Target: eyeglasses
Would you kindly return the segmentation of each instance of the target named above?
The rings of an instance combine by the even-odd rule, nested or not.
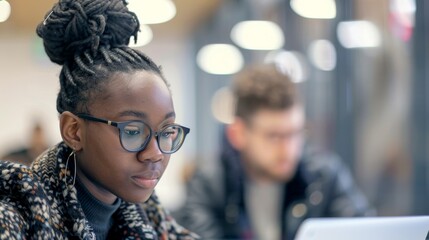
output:
[[[164,127],[159,131],[153,131],[150,126],[142,121],[135,120],[131,121],[117,122],[99,118],[84,114],[77,114],[78,117],[86,120],[104,123],[115,127],[119,129],[120,143],[124,149],[130,152],[137,152],[145,149],[153,136],[155,136],[160,151],[165,154],[171,154],[179,150],[183,143],[187,134],[191,131],[189,128],[176,124],[170,124]]]

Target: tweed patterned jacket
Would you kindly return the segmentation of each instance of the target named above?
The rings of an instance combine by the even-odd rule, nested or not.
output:
[[[90,226],[77,199],[77,191],[73,184],[73,176],[65,165],[71,150],[63,142],[48,150],[37,159],[30,168],[19,164],[0,161],[0,239],[95,239],[95,235]],[[124,201],[114,215],[114,224],[109,234],[109,239],[151,239],[170,240],[181,239],[185,240],[198,238],[197,236],[180,226],[175,221],[160,204],[154,193],[148,201],[141,205],[129,203]]]

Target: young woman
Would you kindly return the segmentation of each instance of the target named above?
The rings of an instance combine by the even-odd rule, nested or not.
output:
[[[162,207],[153,191],[168,164],[171,155],[182,146],[189,129],[175,123],[175,113],[168,85],[159,67],[144,54],[127,46],[131,37],[137,38],[139,23],[134,13],[128,11],[124,0],[60,0],[37,27],[37,34],[43,39],[46,52],[52,61],[63,66],[59,77],[60,89],[57,100],[57,109],[60,115],[60,130],[63,141],[38,157],[29,169],[21,165],[4,162],[0,162],[0,239],[193,239],[197,237],[177,224]]]

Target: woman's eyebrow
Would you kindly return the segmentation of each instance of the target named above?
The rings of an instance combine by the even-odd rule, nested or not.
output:
[[[131,116],[143,119],[147,119],[148,118],[148,114],[144,112],[134,111],[124,111],[122,112],[118,115],[122,117],[125,116]],[[168,113],[167,113],[164,118],[164,119],[173,118],[176,116],[175,112],[173,111]]]
[[[122,117],[127,116],[131,116],[143,119],[147,119],[148,116],[149,115],[143,112],[135,111],[127,110],[129,111],[124,111],[119,113],[119,116]]]
[[[171,112],[167,114],[166,113],[165,119],[172,118],[176,117],[176,116],[175,112]]]

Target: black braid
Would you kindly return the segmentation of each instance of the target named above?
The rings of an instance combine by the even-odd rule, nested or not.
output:
[[[160,68],[147,56],[139,51],[132,49],[127,46],[131,37],[136,40],[140,26],[136,14],[127,10],[125,0],[60,0],[46,16],[44,22],[39,24],[37,28],[37,33],[44,41],[45,50],[51,61],[63,66],[60,75],[60,89],[57,99],[57,109],[60,114],[65,111],[78,112],[86,112],[89,100],[98,93],[116,71],[130,73],[137,70],[144,70],[153,72],[159,75],[168,86]]]

